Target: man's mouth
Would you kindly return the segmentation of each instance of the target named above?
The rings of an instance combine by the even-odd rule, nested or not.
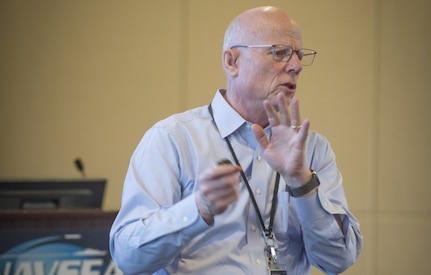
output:
[[[286,88],[284,89],[287,89],[289,94],[294,93],[296,91],[296,87],[297,87],[296,83],[295,83],[287,82],[289,83],[284,83],[279,86]]]
[[[296,89],[296,84],[294,83],[286,83],[281,86],[284,86],[286,87],[290,90],[295,91]]]
[[[286,97],[290,98],[290,97],[294,96],[294,95],[296,91],[296,87],[297,87],[296,83],[289,82],[287,83],[279,84],[278,89],[276,89],[271,93],[268,95],[267,99],[270,100],[279,93],[284,93]]]

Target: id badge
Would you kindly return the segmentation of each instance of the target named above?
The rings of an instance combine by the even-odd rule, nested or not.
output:
[[[268,269],[268,274],[271,275],[287,275],[287,273],[285,269]]]
[[[267,263],[268,274],[271,275],[287,275],[286,266],[282,264],[279,263],[276,256],[275,248],[270,246],[266,247],[265,252]]]
[[[268,272],[269,275],[287,275],[286,266],[282,264],[276,263],[271,263],[271,265],[268,264],[267,266]]]

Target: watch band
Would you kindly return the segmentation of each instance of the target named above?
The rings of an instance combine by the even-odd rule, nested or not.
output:
[[[292,188],[287,185],[286,184],[286,188],[291,197],[298,197],[302,196],[306,194],[312,190],[316,187],[320,185],[320,182],[315,171],[313,170],[311,170],[312,174],[312,177],[310,181],[305,184],[301,186],[296,188]]]

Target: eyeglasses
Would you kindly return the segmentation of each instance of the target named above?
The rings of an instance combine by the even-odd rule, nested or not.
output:
[[[312,64],[317,53],[316,51],[309,49],[302,49],[294,50],[291,46],[279,44],[275,45],[266,45],[235,45],[230,47],[231,49],[236,48],[271,48],[273,59],[278,62],[289,62],[294,52],[301,61],[302,65],[307,66],[312,65]]]

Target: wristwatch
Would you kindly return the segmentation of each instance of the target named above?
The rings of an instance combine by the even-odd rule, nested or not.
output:
[[[316,187],[320,185],[320,182],[316,173],[314,170],[310,169],[312,173],[312,177],[310,181],[305,184],[301,186],[296,188],[292,188],[288,186],[286,186],[286,188],[291,197],[298,197],[302,196],[306,194]]]

